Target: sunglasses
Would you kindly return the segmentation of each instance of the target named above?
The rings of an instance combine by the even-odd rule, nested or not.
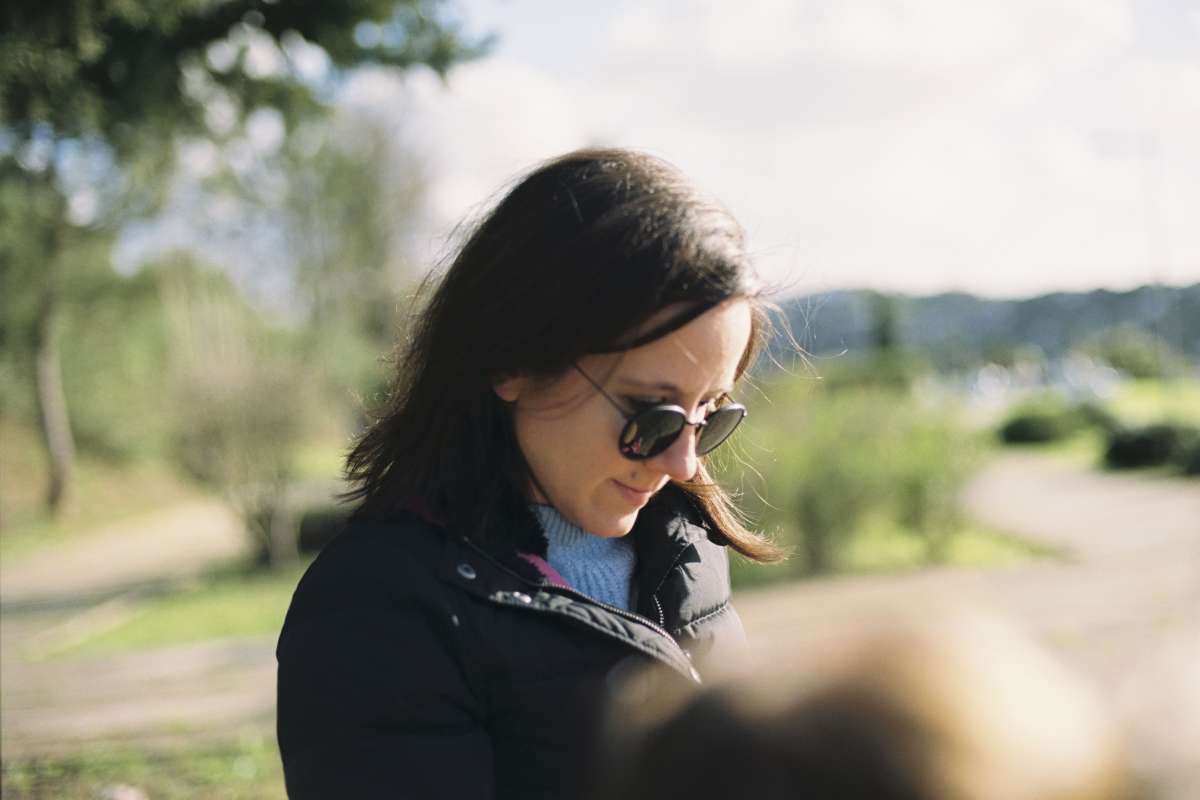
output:
[[[669,404],[656,405],[631,415],[595,381],[576,364],[576,370],[612,405],[625,417],[626,423],[618,437],[618,449],[624,457],[633,460],[649,459],[667,450],[687,427],[695,427],[700,430],[696,443],[696,455],[704,455],[712,451],[727,439],[747,415],[747,409],[739,404],[728,404],[715,409],[700,421],[691,421],[682,407]]]

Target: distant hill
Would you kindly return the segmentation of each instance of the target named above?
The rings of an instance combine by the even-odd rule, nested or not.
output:
[[[921,297],[880,293],[864,290],[847,290],[797,297],[781,304],[797,340],[808,352],[817,355],[864,352],[871,349],[881,296],[889,300],[896,338],[902,348],[923,352],[939,365],[948,366],[977,362],[990,353],[1019,346],[1036,346],[1049,358],[1058,358],[1088,338],[1118,326],[1133,326],[1157,335],[1193,363],[1200,364],[1200,283],[1185,287],[1145,286],[1126,292],[1099,290],[1083,293],[1054,293],[1021,300],[988,300],[961,292]]]

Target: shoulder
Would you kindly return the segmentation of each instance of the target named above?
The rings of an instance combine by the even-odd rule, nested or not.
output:
[[[385,612],[431,594],[438,584],[438,566],[444,541],[443,530],[411,514],[404,513],[384,519],[352,519],[341,533],[323,549],[299,581],[285,620],[281,642],[296,628],[323,617]]]

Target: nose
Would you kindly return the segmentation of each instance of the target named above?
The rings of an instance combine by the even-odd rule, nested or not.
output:
[[[696,473],[698,469],[698,457],[696,450],[699,426],[688,425],[667,449],[650,460],[655,468],[677,481],[686,481],[691,479]]]

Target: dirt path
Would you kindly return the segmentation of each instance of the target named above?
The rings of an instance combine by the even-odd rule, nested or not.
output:
[[[32,606],[51,606],[83,603],[139,585],[175,580],[200,573],[219,561],[233,559],[245,553],[247,543],[239,522],[226,506],[215,500],[196,500],[102,527],[70,541],[43,549],[28,556],[0,562],[0,604],[10,611]]]
[[[75,539],[0,565],[0,749],[7,756],[70,751],[85,743],[176,736],[201,728],[273,716],[273,697],[264,697],[264,687],[273,687],[273,670],[266,669],[267,642],[222,642],[109,658],[42,662],[30,656],[106,626],[127,620],[134,595],[170,591],[215,565],[244,556],[247,543],[237,519],[224,505],[212,500],[197,500],[93,530]]]
[[[1164,778],[1164,797],[1192,797],[1182,788],[1200,784],[1200,640],[1200,482],[1085,472],[1067,463],[1027,454],[1002,455],[979,476],[966,495],[970,512],[987,524],[1063,548],[1067,556],[998,570],[939,569],[894,576],[867,576],[815,581],[740,595],[738,604],[753,641],[786,639],[815,647],[877,609],[968,604],[997,612],[1033,632],[1088,678],[1132,731],[1137,765]],[[3,691],[3,751],[10,755],[68,749],[87,741],[142,740],[182,733],[197,735],[248,721],[270,722],[274,699],[273,639],[216,642],[101,659],[30,664],[5,659],[0,686]],[[143,578],[154,564],[196,564],[200,553],[229,554],[231,542],[201,515],[185,526],[147,520],[135,540],[149,552],[163,543],[147,541],[151,531],[171,528],[174,544],[143,560]],[[25,638],[50,625],[64,625],[64,610],[27,603],[19,614],[5,608],[1,639]],[[95,590],[107,558],[98,548],[71,558],[80,569],[72,584],[60,575],[58,585]],[[43,586],[33,567],[27,575],[5,574],[4,598],[35,599],[12,588]],[[188,558],[177,558],[183,548],[194,548]]]

